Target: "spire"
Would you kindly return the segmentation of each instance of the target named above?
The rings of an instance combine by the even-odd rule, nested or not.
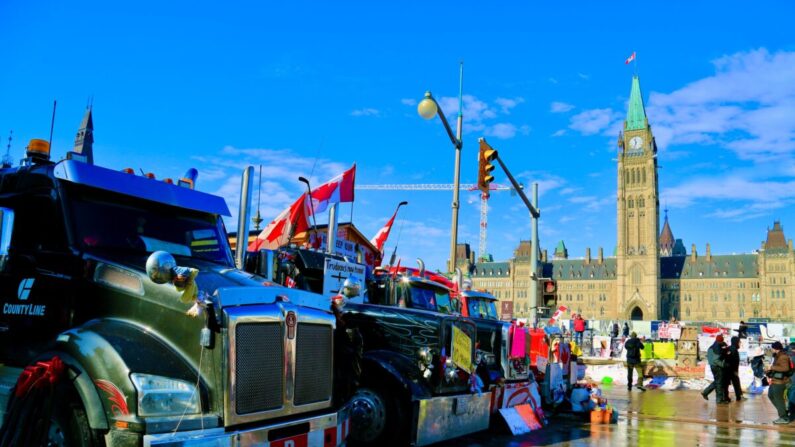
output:
[[[76,136],[73,152],[85,160],[86,163],[93,164],[93,144],[94,140],[93,135],[93,128],[92,107],[90,104],[87,108]]]
[[[640,130],[645,129],[648,125],[638,76],[633,76],[627,116],[625,123],[625,130]]]
[[[660,256],[671,256],[676,242],[671,229],[669,225],[667,213],[667,209],[665,209],[665,215],[663,229],[662,229],[659,241],[660,247]]]
[[[561,240],[557,245],[553,255],[555,259],[568,259],[568,253],[563,240]]]

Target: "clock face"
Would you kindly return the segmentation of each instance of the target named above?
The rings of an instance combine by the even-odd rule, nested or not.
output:
[[[629,142],[629,147],[632,149],[639,149],[641,148],[643,143],[643,139],[638,136],[634,136]]]

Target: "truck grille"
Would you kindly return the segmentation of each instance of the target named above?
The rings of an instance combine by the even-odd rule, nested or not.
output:
[[[238,324],[235,329],[237,348],[237,355],[235,359],[236,407],[237,414],[245,414],[279,408],[283,403],[283,391],[284,385],[283,362],[284,352],[283,333],[281,323],[260,323]]]
[[[327,325],[309,324],[299,324],[297,333],[296,354],[296,372],[294,405],[301,405],[327,400],[331,397],[332,379],[332,334],[331,327]]]

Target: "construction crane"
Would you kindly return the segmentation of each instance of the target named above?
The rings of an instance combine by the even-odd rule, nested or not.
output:
[[[480,236],[478,252],[481,259],[486,257],[487,232],[488,214],[488,201],[491,191],[515,191],[512,187],[491,183],[489,186],[489,193],[481,193],[480,220]],[[416,191],[446,191],[453,190],[453,184],[376,184],[366,185],[356,184],[354,189],[361,190],[393,190]],[[478,190],[478,184],[459,184],[459,190],[472,191]]]

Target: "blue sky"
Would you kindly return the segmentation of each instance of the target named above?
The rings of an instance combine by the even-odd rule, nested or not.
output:
[[[623,62],[635,50],[647,111],[659,148],[661,209],[667,206],[674,235],[703,252],[708,241],[714,253],[750,252],[759,248],[767,227],[780,218],[788,237],[795,236],[795,43],[790,30],[795,4],[788,2],[643,2],[510,3],[488,8],[481,2],[293,2],[289,4],[193,2],[83,2],[78,6],[55,2],[0,1],[0,137],[14,129],[13,156],[20,159],[27,139],[48,136],[52,99],[58,100],[53,153],[58,158],[70,149],[88,97],[94,96],[95,160],[111,168],[135,167],[173,178],[193,166],[199,168],[198,188],[225,196],[236,215],[240,170],[247,164],[263,164],[262,214],[271,219],[303,190],[296,176],[311,174],[315,185],[357,162],[359,183],[451,183],[454,152],[439,120],[425,121],[416,114],[416,102],[428,88],[441,100],[450,119],[455,120],[459,60],[464,60],[465,123],[462,182],[475,182],[477,139],[485,136],[523,183],[540,182],[541,246],[551,251],[562,238],[575,258],[601,246],[610,255],[615,245],[616,138],[625,112],[633,68]],[[448,253],[451,192],[358,192],[353,219],[366,235],[373,236],[401,200],[409,200],[386,246],[390,253],[402,222],[399,254],[405,261],[422,256],[430,267],[442,268]],[[517,197],[495,192],[490,202],[488,250],[499,260],[509,257],[520,238],[529,239],[529,216]],[[478,245],[479,198],[476,193],[463,193],[459,240]],[[499,172],[496,182],[508,184]]]

